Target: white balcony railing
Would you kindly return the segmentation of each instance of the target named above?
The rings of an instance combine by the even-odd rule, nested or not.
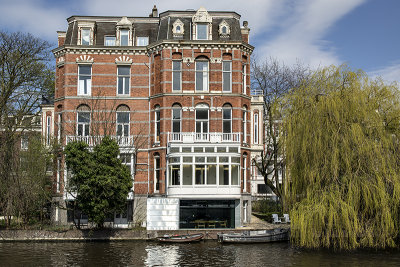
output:
[[[103,136],[66,136],[66,146],[69,142],[80,141],[84,142],[90,146],[94,146],[101,143],[101,140],[105,137]],[[133,147],[134,145],[134,138],[130,136],[108,136],[112,138],[111,139],[115,140],[120,147]]]
[[[213,133],[202,133],[188,132],[185,132],[181,133],[169,133],[168,136],[168,142],[173,143],[194,143],[198,142],[221,143],[225,143],[223,142],[232,143],[240,143],[240,133],[221,133],[217,132]]]

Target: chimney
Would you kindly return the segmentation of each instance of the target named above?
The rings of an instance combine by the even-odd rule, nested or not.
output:
[[[58,37],[58,45],[59,47],[64,45],[65,40],[66,36],[66,32],[64,31],[57,31]]]
[[[158,11],[156,6],[155,4],[152,10],[151,17],[158,17]]]
[[[247,42],[245,43],[249,43],[249,36],[250,28],[248,26],[248,21],[243,21],[243,27],[241,27],[242,41]]]

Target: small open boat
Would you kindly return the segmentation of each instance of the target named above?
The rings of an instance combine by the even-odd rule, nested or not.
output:
[[[202,233],[197,233],[199,234],[177,235],[166,235],[162,237],[157,237],[157,240],[161,242],[178,243],[183,243],[196,242],[202,240],[204,236]]]
[[[239,233],[229,233],[223,234],[225,233],[218,234],[218,241],[222,243],[265,243],[269,242],[288,241],[290,233],[290,229],[277,228],[277,229],[268,230],[246,231]]]

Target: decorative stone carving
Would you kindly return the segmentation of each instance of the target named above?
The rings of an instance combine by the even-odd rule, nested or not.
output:
[[[94,61],[94,60],[91,56],[87,55],[82,55],[76,58],[76,60],[77,63],[93,63]]]
[[[192,23],[212,23],[212,16],[209,15],[207,11],[204,7],[200,7],[199,9],[193,17],[192,21],[194,22]]]
[[[222,58],[218,58],[212,57],[211,59],[210,57],[210,62],[213,63],[221,63],[222,62]]]
[[[116,58],[115,59],[115,63],[118,64],[130,64],[128,65],[132,64],[132,59],[130,57],[126,56],[120,56]]]

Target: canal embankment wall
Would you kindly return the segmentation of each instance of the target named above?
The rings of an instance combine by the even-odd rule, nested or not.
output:
[[[197,230],[193,229],[185,230],[159,230],[150,231],[143,229],[108,229],[94,230],[88,229],[80,230],[75,229],[71,230],[0,230],[0,242],[25,241],[80,241],[84,242],[89,241],[123,241],[146,240],[150,241],[158,237],[166,235],[182,235],[196,233],[203,233],[205,239],[212,240],[217,240],[217,233],[235,232],[239,233],[248,230],[242,229],[207,229]]]

